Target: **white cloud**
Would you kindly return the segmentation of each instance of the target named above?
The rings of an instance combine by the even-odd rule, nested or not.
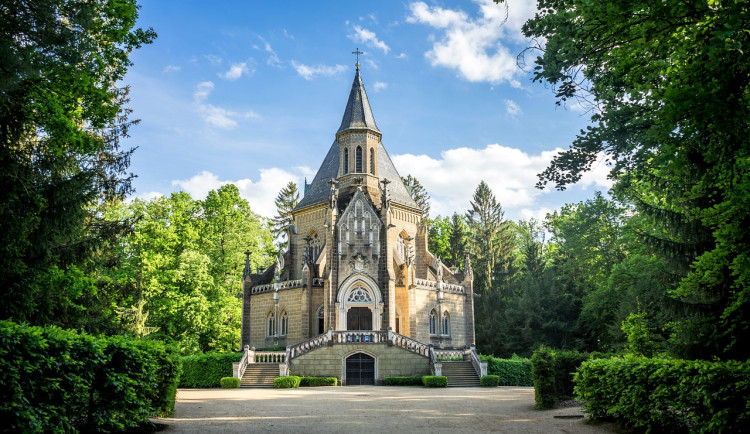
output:
[[[497,144],[491,144],[482,149],[468,148],[464,147],[443,151],[438,159],[425,155],[402,154],[393,156],[393,161],[401,175],[411,174],[416,177],[425,187],[432,197],[432,215],[449,215],[454,212],[468,209],[470,200],[478,184],[483,180],[490,186],[498,200],[509,213],[508,217],[516,218],[527,215],[541,215],[540,196],[555,190],[549,187],[544,190],[536,189],[537,175],[547,167],[553,156],[560,152],[560,148],[535,154],[529,154],[521,150]],[[609,189],[612,183],[606,179],[606,164],[601,164],[593,173],[585,175],[579,186],[586,188],[591,186]]]
[[[167,65],[163,70],[162,72],[164,73],[179,72],[181,69],[181,67],[176,65]]]
[[[390,48],[386,43],[378,39],[375,33],[367,29],[363,28],[359,26],[353,26],[354,33],[348,36],[352,41],[364,43],[368,46],[382,50],[386,54],[389,52]]]
[[[135,196],[131,196],[131,197],[127,199],[127,203],[132,203],[132,201],[136,199],[140,199],[144,201],[150,201],[159,197],[163,196],[163,194],[159,192],[151,191],[153,192],[148,192],[139,194]]]
[[[401,53],[395,57],[398,59],[404,59],[408,57],[405,52],[404,54],[403,52]]]
[[[323,65],[319,65],[311,66],[297,63],[296,61],[291,61],[292,65],[300,76],[307,80],[311,80],[317,76],[332,76],[343,72],[347,70],[347,66],[338,64],[333,66]]]
[[[233,180],[220,180],[218,176],[208,171],[203,171],[189,179],[172,181],[172,185],[180,188],[188,193],[195,199],[204,199],[211,190],[215,190],[226,184],[233,184],[237,186],[241,196],[248,201],[253,211],[263,216],[271,218],[276,214],[275,199],[279,191],[290,181],[300,184],[298,177],[282,169],[276,168],[265,168],[259,170],[259,177],[256,181],[248,178]]]
[[[441,66],[457,70],[462,77],[469,81],[494,83],[507,82],[514,86],[519,82],[513,78],[521,73],[516,64],[515,48],[511,49],[509,43],[524,41],[520,28],[525,21],[534,16],[536,2],[507,0],[505,4],[497,4],[492,0],[474,0],[479,6],[479,16],[473,18],[462,10],[445,9],[439,6],[429,6],[423,2],[410,3],[411,16],[407,17],[408,22],[425,24],[439,31],[441,35],[433,38],[432,49],[426,52],[425,56],[433,66]],[[506,22],[506,4],[508,13]]]
[[[223,129],[231,129],[237,126],[237,118],[252,119],[260,116],[252,111],[240,113],[210,104],[206,103],[207,100],[214,88],[214,84],[210,81],[198,83],[195,89],[193,95],[195,107],[203,120],[208,124],[215,127]]]
[[[212,55],[208,54],[210,55],[204,55],[203,57],[207,60],[213,65],[218,65],[222,64],[223,60],[220,56]]]
[[[242,75],[247,75],[251,72],[246,62],[238,63],[232,65],[228,71],[222,74],[217,74],[223,78],[232,81],[236,80],[242,77]]]
[[[374,83],[374,90],[377,92],[386,89],[388,86],[388,84],[384,82],[380,82],[378,81]]]
[[[506,111],[509,115],[514,116],[518,115],[522,113],[522,111],[519,105],[513,101],[505,98],[504,102],[506,107]]]

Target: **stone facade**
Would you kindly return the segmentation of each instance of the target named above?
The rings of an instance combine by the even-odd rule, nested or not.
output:
[[[437,348],[464,349],[474,345],[473,289],[471,268],[468,259],[462,271],[450,270],[427,250],[427,229],[422,220],[422,211],[409,194],[381,141],[382,134],[376,125],[358,68],[340,128],[312,183],[305,185],[305,194],[293,212],[294,226],[289,238],[289,250],[268,270],[254,275],[247,265],[244,275],[242,345],[259,348],[285,347],[305,342],[330,331],[357,330],[387,331]],[[317,349],[289,362],[292,370],[317,375],[342,376],[342,362],[350,352],[364,351],[376,359],[377,378],[391,375],[422,375],[429,367],[426,357],[397,348],[371,344],[363,348],[340,345]]]

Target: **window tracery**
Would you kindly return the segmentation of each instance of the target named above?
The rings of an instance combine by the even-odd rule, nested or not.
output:
[[[346,302],[353,303],[372,303],[372,298],[368,290],[362,287],[358,287],[353,289]]]
[[[429,316],[429,334],[433,335],[438,333],[437,332],[437,328],[436,315],[434,310],[431,310]]]

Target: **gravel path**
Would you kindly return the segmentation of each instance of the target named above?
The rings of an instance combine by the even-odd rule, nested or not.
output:
[[[442,388],[366,386],[287,389],[179,389],[175,412],[171,418],[154,420],[160,424],[166,424],[166,432],[243,432],[328,433],[377,432],[437,433],[478,432],[569,433],[615,432],[610,425],[591,425],[576,417],[582,415],[578,406],[545,411],[534,410],[534,390],[530,387],[466,388]]]

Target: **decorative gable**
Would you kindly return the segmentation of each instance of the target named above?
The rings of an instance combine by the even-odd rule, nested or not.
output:
[[[377,212],[362,191],[358,190],[351,199],[347,207],[337,221],[337,228],[339,260],[339,281],[341,282],[353,273],[365,273],[377,280],[377,275],[380,253],[381,242],[380,238],[382,223]]]

